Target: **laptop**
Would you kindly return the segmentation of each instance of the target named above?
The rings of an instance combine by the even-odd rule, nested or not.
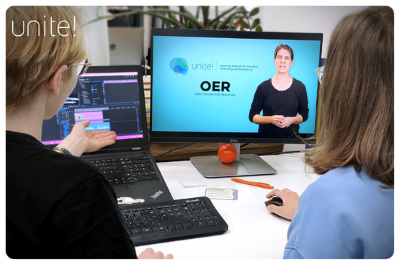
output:
[[[71,131],[75,123],[90,119],[91,123],[86,130],[106,130],[115,131],[117,135],[116,143],[101,149],[97,153],[83,154],[82,158],[97,166],[107,178],[115,190],[119,203],[123,204],[140,203],[144,204],[157,202],[172,201],[173,199],[149,149],[148,133],[145,108],[142,68],[139,64],[138,66],[91,66],[87,72],[78,78],[77,85],[60,110],[53,118],[44,121],[42,131],[42,143],[52,148],[60,143]]]

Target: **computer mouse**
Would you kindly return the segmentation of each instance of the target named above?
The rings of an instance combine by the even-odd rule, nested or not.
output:
[[[265,201],[265,204],[268,208],[268,205],[272,204],[278,206],[283,206],[283,201],[278,197],[273,197],[273,198],[267,201]]]
[[[273,198],[267,201],[265,201],[265,205],[268,207],[268,205],[272,204],[278,206],[283,206],[283,201],[278,197],[273,197]],[[287,220],[289,220],[281,216],[276,214],[277,213],[270,212],[271,214],[283,219]]]

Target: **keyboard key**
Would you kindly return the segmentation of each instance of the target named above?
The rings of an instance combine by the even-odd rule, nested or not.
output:
[[[132,236],[138,236],[142,235],[142,233],[140,229],[134,229],[136,230],[132,230]]]
[[[205,227],[209,226],[207,222],[205,221],[199,221],[197,222],[193,222],[194,227],[197,228],[201,227]]]
[[[168,217],[168,215],[166,214],[162,214],[161,217],[163,219],[167,219]]]
[[[166,232],[163,226],[155,226],[157,227],[153,227],[154,234],[155,232],[156,234],[159,233],[165,233]]]
[[[209,211],[208,209],[208,213],[212,216],[217,216],[216,212],[210,209]]]
[[[183,225],[185,230],[193,229],[192,228],[192,227],[190,223],[184,223]]]
[[[142,234],[145,235],[153,234],[153,229],[149,228],[143,228],[142,230]]]
[[[211,226],[216,226],[216,222],[213,220],[207,220],[207,221],[210,227]]]
[[[170,225],[168,227],[167,225],[167,230],[170,232],[176,231],[178,230],[174,227],[176,226]]]
[[[161,222],[159,218],[156,216],[152,216],[152,218],[151,216],[149,220],[154,224],[157,224]]]
[[[136,181],[141,181],[146,179],[145,176],[137,176],[132,178]]]
[[[147,211],[142,213],[144,214],[142,215],[147,216],[156,216],[156,213],[155,212],[151,210],[151,208],[147,208]],[[150,211],[148,210],[150,209]]]

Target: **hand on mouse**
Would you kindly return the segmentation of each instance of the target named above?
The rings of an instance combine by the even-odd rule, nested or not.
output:
[[[268,211],[272,212],[287,219],[291,220],[294,218],[298,205],[300,197],[297,193],[286,188],[282,190],[276,189],[275,189],[266,195],[266,197],[270,199],[274,196],[279,197],[283,202],[283,206],[270,205],[267,207]]]

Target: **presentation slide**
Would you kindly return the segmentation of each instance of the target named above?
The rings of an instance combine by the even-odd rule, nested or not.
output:
[[[277,46],[281,44],[289,45],[293,49],[294,57],[293,64],[289,72],[290,76],[302,82],[305,86],[307,92],[309,113],[307,121],[300,124],[300,133],[315,133],[315,125],[318,78],[315,71],[319,66],[320,41],[220,38],[204,38],[161,36],[153,36],[153,58],[152,131],[194,132],[224,132],[257,133],[259,125],[249,121],[249,113],[256,89],[260,84],[276,75],[276,68],[274,62],[274,52]]]

